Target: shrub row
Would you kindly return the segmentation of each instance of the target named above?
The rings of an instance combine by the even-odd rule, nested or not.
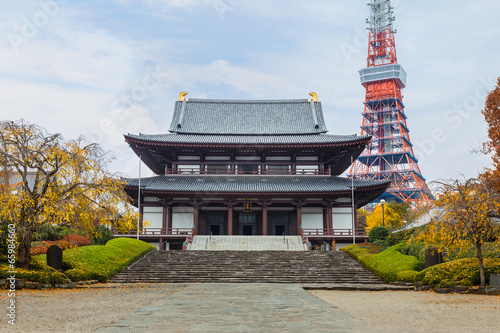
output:
[[[72,249],[68,250],[64,252],[64,263],[69,269],[64,272],[72,281],[95,280],[102,282],[106,282],[113,276],[120,272],[128,265],[135,261],[155,248],[153,245],[138,240],[121,238],[122,239],[113,239],[107,242],[106,245],[95,245]]]
[[[106,245],[95,245],[69,249],[63,252],[63,264],[64,274],[46,265],[46,255],[40,255],[32,257],[30,270],[24,270],[16,268],[16,278],[24,279],[26,281],[47,284],[60,284],[65,283],[69,278],[73,281],[98,280],[102,282],[106,282],[113,276],[124,269],[128,265],[135,261],[155,248],[153,245],[134,239],[119,238],[110,240]],[[8,271],[10,270],[5,260],[0,260],[0,279],[5,279],[9,277]]]
[[[480,276],[478,263],[477,259],[470,258],[451,261],[427,268],[416,274],[415,279],[416,282],[421,281],[423,285],[428,285],[433,288],[437,287],[442,288],[452,288],[456,286],[465,286],[480,285]],[[486,281],[487,285],[491,274],[500,274],[500,259],[485,258],[484,261]]]
[[[404,247],[405,243],[401,243],[376,254],[368,247],[353,245],[343,248],[343,250],[355,258],[364,266],[373,272],[382,279],[387,282],[391,282],[399,280],[406,281],[410,281],[412,275],[414,275],[423,268],[422,263],[416,257],[402,254],[400,251]]]

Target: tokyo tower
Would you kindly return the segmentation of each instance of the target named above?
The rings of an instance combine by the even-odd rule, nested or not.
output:
[[[393,28],[394,12],[390,0],[370,0],[371,13],[367,20],[369,35],[367,66],[359,72],[361,83],[366,88],[361,134],[372,136],[372,140],[355,162],[351,168],[349,176],[358,179],[369,179],[388,180],[392,182],[390,188],[379,198],[388,201],[409,202],[416,204],[425,203],[434,199],[420,171],[417,160],[414,154],[407,124],[402,95],[402,90],[406,85],[406,73],[402,66],[397,63],[396,48],[394,35],[397,31]]]

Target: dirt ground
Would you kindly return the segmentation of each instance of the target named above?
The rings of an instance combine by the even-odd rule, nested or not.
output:
[[[437,294],[433,292],[398,291],[370,292],[352,291],[311,291],[312,294],[361,320],[370,327],[385,333],[396,332],[457,332],[464,333],[469,332],[496,333],[500,332],[500,296],[467,295],[455,294]]]

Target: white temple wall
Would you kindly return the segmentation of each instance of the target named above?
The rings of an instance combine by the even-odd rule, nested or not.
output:
[[[352,229],[352,208],[337,207],[333,207],[335,208],[332,208],[333,222],[333,228],[336,229]]]
[[[192,228],[194,223],[194,208],[192,207],[174,207],[172,213],[172,228]]]
[[[303,229],[323,229],[323,209],[321,208],[303,208],[301,217],[302,225]]]
[[[163,208],[161,207],[143,207],[143,221],[150,221],[149,226],[148,224],[147,228],[162,228],[163,214]]]

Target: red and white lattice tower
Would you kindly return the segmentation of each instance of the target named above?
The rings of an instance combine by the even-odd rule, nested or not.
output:
[[[390,0],[371,0],[369,4],[371,8],[370,16],[367,20],[369,36],[367,67],[360,71],[361,82],[366,90],[361,134],[374,137],[371,142],[352,166],[349,176],[358,179],[376,179],[392,181],[391,187],[377,200],[383,199],[390,201],[421,203],[431,201],[433,197],[420,171],[410,138],[408,129],[402,96],[402,90],[406,85],[406,72],[397,62],[396,49],[394,35],[397,31],[393,28],[394,12]]]

